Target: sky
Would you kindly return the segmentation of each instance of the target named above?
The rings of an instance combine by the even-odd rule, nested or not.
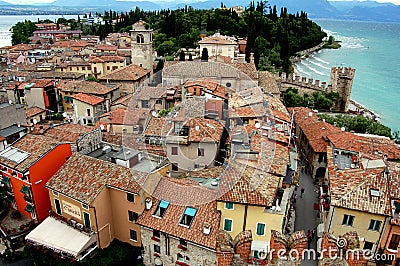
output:
[[[15,4],[25,4],[42,3],[47,3],[55,1],[53,0],[4,0],[7,2]],[[400,5],[400,0],[376,0],[374,1],[382,3],[386,2],[390,2],[397,5]],[[353,1],[351,0],[335,0],[338,1]],[[158,2],[158,0],[150,0],[148,1]],[[330,1],[336,1],[334,0],[327,0]]]

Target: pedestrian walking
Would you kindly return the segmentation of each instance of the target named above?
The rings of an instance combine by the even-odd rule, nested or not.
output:
[[[314,228],[311,233],[312,240],[314,240],[315,236],[316,236],[316,232],[315,228]]]
[[[301,199],[303,195],[303,194],[305,190],[304,188],[301,188]]]
[[[293,198],[293,204],[296,204],[297,197],[296,193]]]

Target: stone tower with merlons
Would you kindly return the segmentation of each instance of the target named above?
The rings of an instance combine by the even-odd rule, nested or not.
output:
[[[132,64],[134,64],[150,70],[152,74],[153,70],[153,52],[152,48],[153,32],[144,21],[140,20],[138,22],[134,23],[130,32],[131,38],[131,58]]]
[[[352,85],[355,73],[355,69],[348,67],[343,68],[341,67],[331,67],[330,81],[331,91],[339,93],[340,98],[334,109],[343,112],[347,112],[350,100],[351,91],[352,89]]]

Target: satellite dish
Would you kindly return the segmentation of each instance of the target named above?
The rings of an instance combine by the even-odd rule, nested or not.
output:
[[[33,119],[33,124],[37,125],[35,124],[37,124],[37,120],[35,119]]]
[[[345,127],[341,127],[341,131],[344,132],[345,131]]]
[[[100,125],[100,128],[103,132],[104,128],[104,125]]]
[[[65,118],[68,116],[66,112],[65,112],[61,115]]]
[[[258,121],[255,125],[255,126],[258,130],[260,127],[260,123]]]
[[[158,116],[156,111],[153,111],[152,114],[153,117],[157,117]]]

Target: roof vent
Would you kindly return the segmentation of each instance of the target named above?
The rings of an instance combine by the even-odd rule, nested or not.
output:
[[[218,182],[216,181],[214,181],[210,184],[213,186],[218,186]]]
[[[309,112],[308,115],[310,118],[312,116],[312,112]]]
[[[195,127],[196,132],[197,131],[199,131],[199,126],[197,124]]]

